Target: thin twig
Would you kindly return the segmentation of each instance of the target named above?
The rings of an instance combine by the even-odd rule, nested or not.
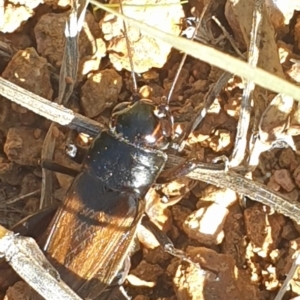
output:
[[[284,295],[287,290],[290,283],[290,282],[294,276],[294,275],[296,271],[298,267],[299,269],[300,263],[300,253],[298,252],[296,257],[291,267],[291,268],[288,273],[284,282],[276,296],[274,300],[280,300],[282,299]],[[295,299],[297,298],[292,298]]]
[[[11,101],[20,105],[28,109],[37,114],[61,125],[70,127],[70,128],[78,130],[79,132],[83,132],[91,136],[95,136],[104,129],[104,126],[95,121],[88,118],[73,111],[39,96],[16,85],[0,77],[0,94],[5,97]]]
[[[219,27],[222,31],[224,35],[228,40],[233,48],[240,58],[246,60],[246,58],[242,52],[241,54],[241,52],[236,44],[236,43],[232,36],[228,33],[226,29],[217,18],[216,16],[212,16],[212,18],[214,21]]]
[[[229,80],[232,76],[233,75],[227,72],[224,72],[218,79],[214,84],[212,84],[209,90],[205,95],[203,103],[202,102],[199,106],[194,109],[201,112],[194,118],[191,128],[188,130],[188,134],[192,133],[196,128],[203,120],[207,114],[208,111],[211,106],[215,100],[216,98],[220,93],[228,82]]]
[[[16,272],[22,278],[35,290],[43,297],[48,300],[58,299],[67,300],[80,300],[81,298],[70,289],[60,278],[59,274],[52,266],[46,258],[34,239],[17,235],[1,226],[0,227],[0,256],[5,258],[5,259]]]
[[[13,204],[17,202],[21,201],[27,198],[38,195],[41,191],[41,189],[39,189],[34,191],[33,191],[29,193],[15,197],[12,198],[7,200],[6,203],[6,205]]]
[[[199,162],[196,167],[197,168],[186,176],[192,179],[199,180],[220,187],[229,188],[238,193],[243,194],[253,200],[259,202],[272,208],[277,212],[289,217],[296,222],[300,224],[300,203],[296,202],[291,202],[291,200],[278,193],[271,190],[263,184],[249,179],[233,171],[227,169],[224,164],[199,163]],[[169,160],[167,166],[171,167],[177,166],[184,161],[181,157],[169,156]]]
[[[229,167],[236,167],[240,165],[244,159],[244,155],[245,156],[248,138],[247,139],[249,124],[250,126],[251,107],[251,103],[253,92],[255,87],[255,83],[251,80],[247,80],[243,93],[242,97],[240,113],[236,136],[235,143],[231,159],[229,163]],[[250,36],[250,42],[248,54],[248,64],[252,66],[252,67],[256,67],[258,61],[259,53],[259,45],[261,37],[262,17],[262,12],[264,3],[263,0],[256,0],[254,6],[252,24],[252,28]]]
[[[129,61],[130,69],[133,82],[133,88],[134,94],[138,94],[138,89],[136,75],[134,69],[134,65],[132,51],[131,44],[128,35],[127,25],[126,20],[123,20],[124,32],[124,36],[127,48],[127,50]],[[121,0],[119,4],[121,14],[124,15],[122,0]]]

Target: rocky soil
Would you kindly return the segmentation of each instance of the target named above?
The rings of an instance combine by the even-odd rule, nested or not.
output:
[[[217,299],[274,299],[300,250],[300,227],[295,221],[226,187],[219,187],[204,182],[183,178],[152,189],[147,194],[147,213],[152,221],[171,238],[176,248],[183,250],[193,263],[183,261],[164,252],[152,235],[142,225],[137,236],[140,242],[131,258],[131,269],[124,285],[127,292],[134,300]],[[128,27],[131,46],[128,52],[121,21],[111,15],[107,15],[91,6],[86,14],[83,28],[79,38],[79,65],[73,93],[67,105],[74,110],[107,126],[112,108],[118,103],[129,99],[133,91],[128,54],[132,54],[140,94],[160,104],[162,96],[167,96],[180,62],[182,54],[160,41],[143,35],[134,27]],[[64,49],[64,29],[70,6],[69,1],[18,1],[8,0],[0,10],[0,73],[2,77],[48,100],[55,101],[58,96],[59,75]],[[40,161],[44,140],[51,122],[0,96],[0,223],[8,228],[27,216],[39,210],[42,179]],[[249,138],[254,131],[260,134],[259,158],[251,170],[252,179],[265,185],[272,190],[281,193],[293,203],[298,203],[300,198],[300,165],[299,112],[297,104],[258,86],[253,94]],[[158,0],[128,1],[123,4],[146,2],[157,6],[124,7],[124,13],[178,36],[183,29],[186,34],[192,29],[182,18],[196,16],[206,7],[203,24],[196,39],[233,56],[246,57],[251,28],[253,1],[212,0],[206,8],[207,1],[191,0],[183,4],[163,6],[177,1]],[[270,0],[262,13],[263,19],[258,66],[296,84],[300,83],[300,1],[278,2],[276,8]],[[210,107],[204,120],[189,137],[182,156],[208,162],[223,155],[230,157],[234,147],[243,90],[246,84],[240,77],[232,76]],[[202,108],[202,104],[210,88],[224,71],[193,58],[187,58],[171,98],[170,107],[175,120],[176,131],[182,131]],[[7,300],[32,299],[36,297],[25,283],[16,278],[3,262],[0,268],[0,296]],[[65,148],[72,135],[67,127],[55,125],[56,148],[54,158],[59,162],[74,164],[65,154]],[[54,204],[61,203],[72,180],[70,176],[55,173],[53,186]],[[293,299],[300,296],[300,278],[296,270],[283,299]],[[92,139],[76,133],[76,143],[87,148]],[[232,38],[232,43],[211,17],[217,18]],[[278,147],[278,140],[293,141],[292,146]],[[245,161],[236,171],[246,172],[249,166]],[[257,155],[252,152],[252,160]]]

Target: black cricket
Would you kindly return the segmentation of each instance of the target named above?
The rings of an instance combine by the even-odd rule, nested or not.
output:
[[[83,298],[95,299],[114,283],[119,284],[125,279],[120,272],[123,267],[130,252],[137,228],[144,213],[144,197],[162,171],[167,160],[167,155],[161,150],[167,147],[173,132],[173,120],[166,105],[155,106],[153,102],[147,99],[140,99],[134,102],[121,103],[114,108],[111,119],[109,129],[100,133],[93,142],[82,164],[82,171],[74,180],[67,194],[63,205],[58,210],[49,228],[49,235],[46,247],[46,251],[50,260],[58,269],[63,280]],[[118,285],[115,292],[110,291],[110,295],[118,292]],[[124,271],[125,276],[128,270]]]

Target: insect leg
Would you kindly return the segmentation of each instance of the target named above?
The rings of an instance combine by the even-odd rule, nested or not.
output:
[[[38,244],[40,245],[39,241],[42,237],[54,215],[57,209],[57,206],[54,206],[47,208],[30,215],[23,219],[12,227],[11,230],[23,236],[29,236],[37,240]]]
[[[162,172],[157,180],[157,183],[162,184],[171,182],[179,178],[187,176],[188,174],[197,168],[197,163],[200,162],[196,159],[189,159],[170,169],[165,170]]]
[[[125,259],[123,268],[122,268],[117,276],[114,280],[110,287],[102,294],[101,295],[101,299],[110,300],[127,300],[131,299],[127,294],[123,286],[122,285],[126,279],[127,276],[129,272],[131,265],[130,257],[128,255],[126,259]]]
[[[40,163],[41,167],[51,171],[61,173],[67,175],[73,176],[73,177],[77,176],[80,172],[80,170],[78,169],[68,167],[55,162],[55,161],[47,159],[43,159]]]
[[[123,287],[124,286],[117,286],[113,288],[112,288],[106,296],[104,291],[104,295],[101,295],[101,299],[106,300],[129,300],[131,299],[127,294]]]
[[[142,225],[150,231],[155,237],[165,252],[166,252],[174,256],[195,266],[201,271],[203,276],[209,277],[210,279],[214,280],[219,276],[209,270],[206,270],[202,269],[200,265],[195,263],[191,259],[186,256],[185,252],[179,249],[176,249],[173,243],[166,234],[157,227],[154,223],[150,221],[149,217],[146,214],[142,220]]]

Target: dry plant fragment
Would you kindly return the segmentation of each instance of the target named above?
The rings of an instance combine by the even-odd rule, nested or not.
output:
[[[63,106],[45,99],[30,92],[0,77],[0,94],[13,102],[18,104],[22,106],[37,114],[61,125],[76,129],[81,132],[84,132],[89,135],[94,136],[98,134],[102,129],[103,131],[103,126],[97,122],[72,111],[73,110],[68,109]]]
[[[258,65],[264,69],[276,73],[279,77],[284,77],[277,52],[277,46],[274,37],[275,36],[273,27],[270,23],[266,10],[261,8],[260,11],[263,17],[262,24],[262,32],[264,32],[264,38],[256,45],[256,49],[260,50]],[[236,37],[238,37],[248,45],[251,47],[251,40],[250,43],[248,33],[251,29],[248,11],[253,5],[248,1],[240,1],[234,4],[233,1],[227,1],[225,13],[230,24],[234,32]],[[293,105],[293,100],[289,97],[282,95],[278,95],[275,99],[276,103],[271,103],[261,117],[260,124],[271,123],[278,123],[282,122],[286,125],[290,113]],[[271,144],[265,144],[266,136],[270,136],[270,133],[277,128],[264,128],[266,125],[261,125],[259,139],[252,138],[252,140],[256,142],[251,147],[250,162],[249,164],[252,170],[258,165],[258,158],[261,153],[270,149]],[[249,124],[250,120],[249,113],[243,124],[239,124],[235,149],[233,155],[235,161],[230,163],[233,166],[237,166],[243,157],[245,150],[247,128],[244,124]],[[258,124],[259,111],[264,109],[262,106],[262,101],[258,98],[256,93],[254,100],[254,105],[256,112],[256,118],[254,121],[254,125]],[[272,142],[277,142],[278,140],[283,138],[283,135],[278,136],[278,133],[275,140],[273,137]],[[285,141],[290,145],[292,145],[291,139],[286,136],[284,136]],[[241,136],[243,136],[243,147],[237,143]],[[239,158],[235,157],[237,154],[237,148],[240,152]],[[280,99],[285,103],[284,106],[280,103]],[[241,111],[241,119],[243,116],[243,108]],[[250,108],[250,102],[245,106]],[[247,90],[247,85],[244,92],[245,94]],[[257,59],[257,50],[256,52],[256,61]],[[250,38],[254,37],[253,33]],[[280,120],[278,120],[278,116],[280,116]],[[254,128],[254,132],[258,129]]]
[[[252,81],[246,81],[245,87],[243,91],[241,106],[240,110],[240,114],[236,136],[234,149],[233,150],[231,159],[229,163],[230,167],[236,167],[240,165],[244,159],[245,154],[248,141],[248,129],[250,124],[251,106],[252,99],[255,85]],[[258,61],[259,55],[259,46],[261,39],[261,33],[262,25],[264,2],[261,0],[256,0],[254,5],[253,12],[252,27],[250,35],[250,40],[248,52],[248,62],[251,66],[256,67]]]
[[[34,29],[35,36],[37,43],[37,51],[50,62],[54,67],[60,67],[62,64],[66,36],[64,34],[64,29],[70,13],[63,13],[59,14],[55,13],[50,13],[42,16],[38,22]],[[106,47],[104,42],[101,38],[101,31],[93,16],[90,12],[87,12],[85,16],[82,33],[80,31],[78,43],[79,54],[79,67],[75,78],[76,82],[82,81],[84,75],[86,75],[90,72],[98,69],[101,59],[106,53]],[[71,26],[75,26],[73,23]]]
[[[76,295],[59,277],[59,273],[52,267],[36,243],[33,238],[27,238],[17,235],[1,226],[0,227],[0,256],[4,257],[11,266],[18,274],[22,278],[34,289],[47,300],[59,299],[70,300],[80,300],[81,298]]]
[[[287,265],[285,269],[289,270],[288,271],[286,275],[286,278],[277,295],[275,299],[276,300],[281,300],[284,296],[290,285],[292,289],[295,292],[299,293],[299,279],[298,272],[300,264],[299,243],[299,239],[295,239],[297,240],[291,241],[289,255],[287,259],[288,267]]]
[[[230,25],[236,39],[245,45],[246,45],[249,50],[250,42],[250,38],[249,34],[252,28],[252,14],[248,13],[253,11],[254,1],[241,0],[239,1],[229,0],[226,2],[225,15]],[[261,13],[263,17],[262,20],[262,26],[261,31],[264,32],[264,35],[259,46],[259,55],[258,66],[264,70],[276,75],[279,77],[284,78],[282,67],[279,61],[278,52],[276,43],[275,38],[275,32],[273,27],[269,19],[266,9],[263,9]]]

